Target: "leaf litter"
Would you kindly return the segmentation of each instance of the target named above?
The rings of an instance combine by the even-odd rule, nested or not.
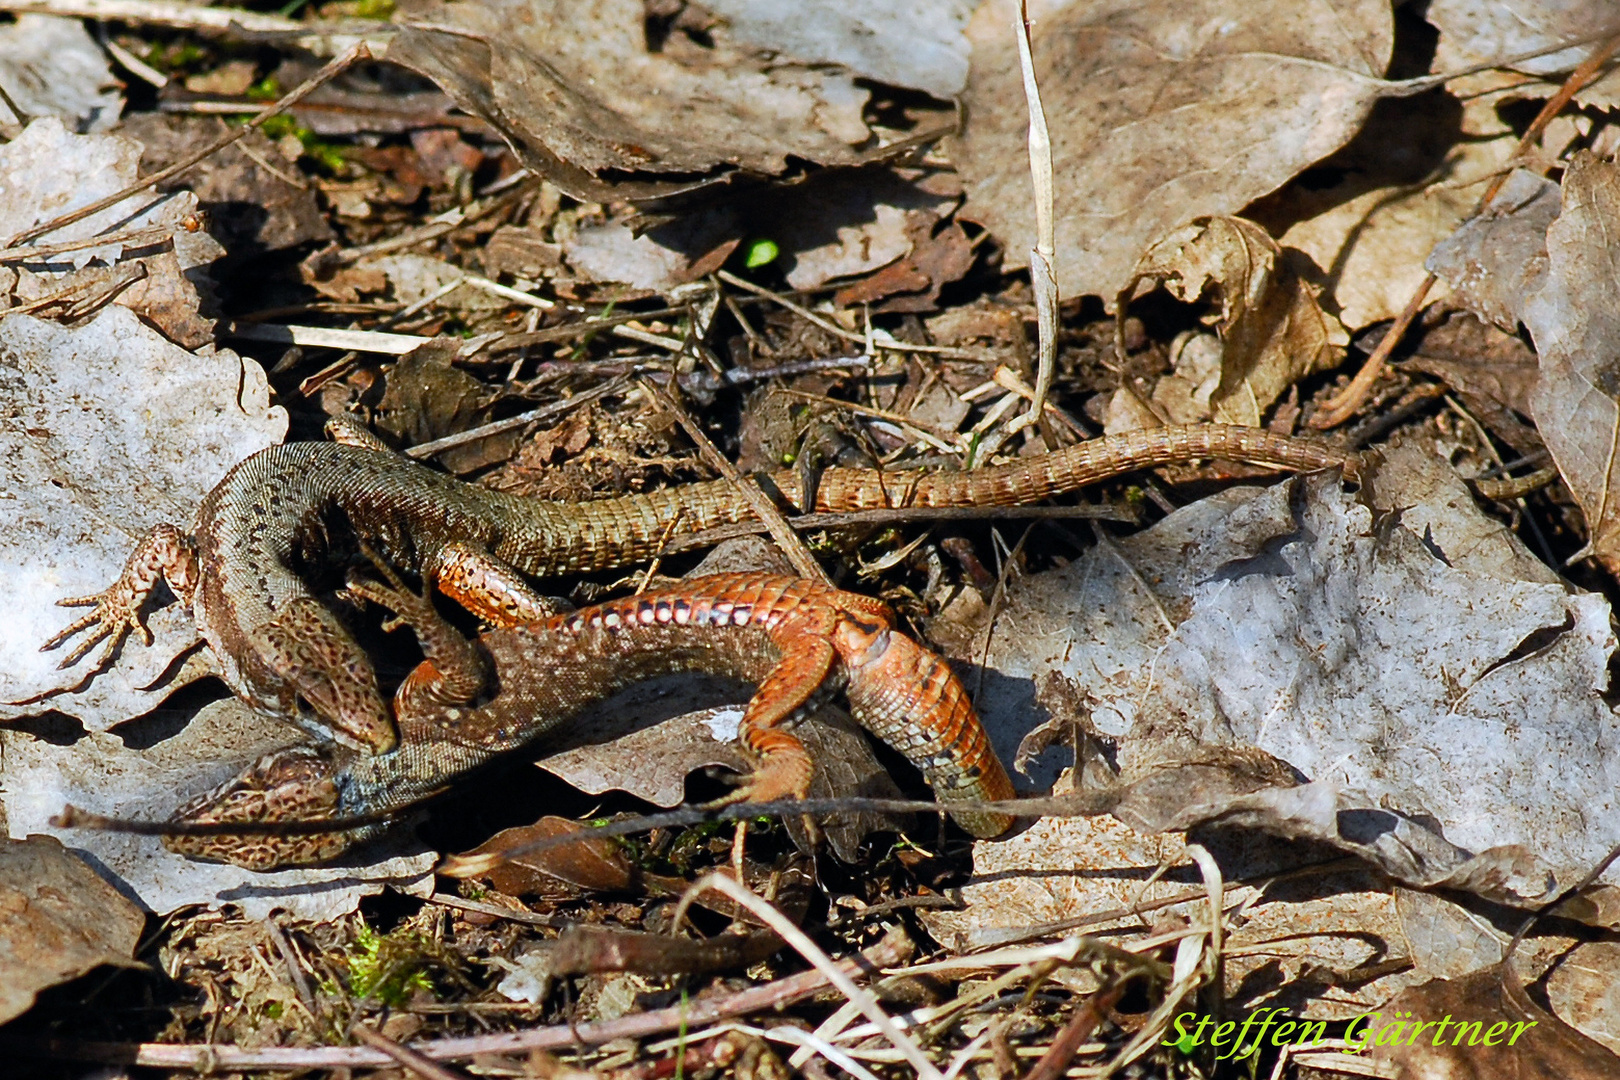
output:
[[[880,11],[828,1],[813,20],[770,4],[552,6],[506,1],[413,6],[371,36],[474,117],[409,77],[366,71],[150,194],[31,242],[50,254],[11,261],[4,348],[13,573],[24,618],[1,640],[10,716],[0,750],[10,834],[44,833],[63,804],[149,819],[291,735],[200,684],[208,659],[173,606],[150,612],[158,645],[125,642],[118,664],[88,683],[33,650],[65,621],[54,599],[103,587],[152,520],[186,521],[214,478],[252,450],[351,412],[403,446],[452,437],[436,460],[455,473],[573,498],[697,475],[669,421],[617,378],[667,371],[683,383],[770,371],[790,392],[701,399],[714,435],[764,468],[911,453],[1029,451],[1075,431],[1223,418],[1289,432],[1317,414],[1344,355],[1366,350],[1430,269],[1443,280],[1363,407],[1353,439],[1379,444],[1356,492],[1323,475],[1208,492],[1226,465],[1175,468],[1105,492],[1118,503],[1186,504],[1145,530],[941,523],[819,535],[816,550],[958,655],[1000,752],[1080,812],[968,850],[916,821],[909,845],[883,846],[892,819],[835,830],[809,923],[852,950],[872,910],[996,977],[954,981],[917,1014],[934,1060],[1120,1062],[1151,1053],[1164,1070],[1201,1051],[1153,1049],[1179,1002],[1202,984],[1238,1013],[1273,1007],[1341,1024],[1377,1009],[1536,1021],[1540,1034],[1498,1059],[1476,1045],[1407,1049],[1402,1068],[1605,1075],[1615,1041],[1614,951],[1583,928],[1616,925],[1613,885],[1590,885],[1509,955],[1518,920],[1581,879],[1613,842],[1610,580],[1570,558],[1586,544],[1607,568],[1610,288],[1604,227],[1616,136],[1603,72],[1525,146],[1517,100],[1548,98],[1590,45],[1528,61],[1500,16],[1438,1],[1424,10],[1439,44],[1425,55],[1419,14],[1372,4],[1275,9],[1219,2],[1164,12],[1083,3],[1032,9],[1037,72],[1055,145],[1063,316],[1051,430],[1002,434],[1033,386],[1032,294],[1017,270],[1032,236],[1021,96],[1007,10],[945,2]],[[563,821],[695,798],[706,766],[741,766],[721,712],[688,713],[688,689],[642,699],[510,787],[468,792],[350,865],[262,876],[172,858],[150,837],[63,830],[72,856],[176,925],[154,956],[206,994],[161,1030],[123,1019],[109,1037],[149,1040],[139,1060],[168,1069],[378,1066],[379,1050],[340,1046],[349,1021],[391,1002],[382,1032],[453,1056],[457,1037],[512,1006],[529,1047],[577,1045],[655,1016],[661,976],[613,974],[622,948],[653,972],[698,971],[655,936],[604,931],[564,962],[533,931],[577,918],[662,929],[671,887],[729,862],[762,894],[805,867],[786,833],[658,830],[632,847],[599,850],[616,872],[533,883],[561,862],[541,852],[529,877],[433,875],[431,852],[519,844]],[[0,157],[8,237],[126,183],[217,122],[147,113],[88,143],[86,105],[18,130]],[[1183,942],[1143,1028],[1095,1027],[1104,1049],[1060,1050],[1128,962],[1075,963],[1079,932]],[[194,57],[147,46],[137,21],[106,40],[174,70],[169,85],[234,99],[310,67],[210,42]],[[847,730],[817,753],[832,791],[877,791],[889,769]],[[911,1052],[851,1028],[855,1005],[822,1020],[830,1061],[895,1062]],[[332,326],[357,350],[219,345],[252,320],[294,342]],[[712,1042],[640,1048],[697,1070],[732,1052]],[[122,939],[39,975],[42,986],[131,952]],[[68,74],[65,101],[110,102],[102,67]],[[1547,449],[1567,488],[1501,487],[1501,475],[1545,466]],[[977,996],[1037,989],[1021,1012],[961,1013]],[[1207,922],[1213,871],[1225,875],[1226,923],[1217,945]],[[1117,324],[1097,316],[1137,274],[1163,287],[1124,297]],[[1022,942],[1067,959],[1031,979]],[[1560,45],[1562,14],[1535,22],[1534,48]],[[937,144],[958,92],[967,109],[956,141]],[[791,959],[749,971],[785,994]],[[1513,167],[1509,184],[1473,217],[1485,181]],[[1449,78],[1479,60],[1514,66]],[[607,583],[567,585],[585,602]]]

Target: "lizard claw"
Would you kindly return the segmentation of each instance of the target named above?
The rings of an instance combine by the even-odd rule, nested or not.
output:
[[[111,589],[95,596],[62,599],[57,602],[59,606],[70,607],[93,606],[93,610],[74,621],[40,646],[42,652],[54,650],[81,632],[89,629],[89,635],[72,649],[58,666],[59,671],[73,667],[105,639],[107,644],[93,666],[98,670],[108,665],[125,638],[132,630],[139,634],[144,644],[152,645],[153,636],[144,619],[139,602],[130,604],[131,589],[122,578]]]

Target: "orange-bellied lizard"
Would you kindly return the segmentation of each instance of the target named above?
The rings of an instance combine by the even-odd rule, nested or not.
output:
[[[389,452],[327,443],[294,443],[266,449],[242,461],[205,497],[190,536],[171,524],[159,526],[135,549],[118,581],[99,595],[60,601],[93,609],[45,644],[47,650],[89,630],[62,666],[79,662],[99,640],[108,639],[95,667],[104,666],[131,628],[147,635],[141,611],[162,577],[190,608],[230,687],[250,706],[268,716],[293,719],[311,731],[372,752],[388,751],[397,738],[368,657],[333,613],[314,596],[309,583],[364,543],[395,567],[431,575],[447,543],[461,540],[518,571],[537,576],[592,571],[656,556],[673,526],[690,532],[751,519],[754,513],[736,488],[722,480],[576,504],[529,499],[470,485]],[[811,508],[803,505],[803,481],[791,471],[767,479],[787,508],[827,512],[890,508],[1024,505],[1132,470],[1175,462],[1217,457],[1297,470],[1353,465],[1354,459],[1320,443],[1227,425],[1196,425],[1127,433],[1083,442],[1060,451],[966,472],[830,468],[821,475]]]
[[[264,756],[229,782],[187,803],[171,820],[189,825],[334,821],[329,832],[170,834],[163,841],[176,853],[264,870],[330,860],[387,826],[382,822],[343,829],[337,822],[398,812],[505,752],[534,741],[614,693],[643,679],[676,671],[698,671],[741,679],[758,685],[739,726],[739,738],[758,766],[739,797],[758,802],[806,796],[814,763],[787,725],[842,689],[857,721],[918,765],[943,803],[1014,798],[1014,791],[957,677],[943,660],[896,630],[886,604],[808,580],[764,574],[727,574],[689,580],[674,587],[488,632],[473,647],[420,596],[371,584],[357,590],[397,610],[421,637],[427,657],[394,697],[401,741],[390,753],[371,755],[322,743],[289,748]],[[1012,824],[1007,814],[965,809],[952,815],[975,836],[998,836]],[[484,704],[473,704],[486,683],[494,692]]]

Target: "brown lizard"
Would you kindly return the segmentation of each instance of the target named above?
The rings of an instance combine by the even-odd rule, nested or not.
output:
[[[805,579],[763,574],[729,574],[693,579],[672,588],[491,630],[472,644],[440,618],[427,597],[369,582],[353,582],[354,590],[394,609],[420,636],[427,659],[399,686],[394,703],[401,739],[392,752],[374,755],[321,743],[286,748],[261,758],[230,781],[182,806],[171,821],[199,825],[328,821],[388,815],[409,806],[500,754],[532,742],[609,696],[643,679],[676,671],[700,671],[757,684],[739,727],[739,739],[758,767],[733,800],[768,801],[806,796],[814,763],[788,726],[842,690],[857,721],[919,766],[942,802],[1011,799],[1015,793],[959,681],[945,662],[895,629],[892,614],[884,603]],[[379,822],[324,832],[171,834],[163,842],[176,853],[259,869],[327,861],[388,827]],[[1005,813],[965,809],[952,814],[971,834],[995,837],[1013,822]],[[476,552],[452,544],[449,574],[478,573]],[[504,624],[511,616],[505,600],[478,602],[477,613]]]
[[[231,689],[263,715],[293,719],[308,730],[378,754],[395,746],[396,734],[369,659],[333,613],[313,595],[309,581],[368,543],[396,568],[431,576],[447,544],[461,540],[510,568],[535,576],[592,571],[656,556],[674,526],[693,532],[751,519],[754,513],[738,490],[724,480],[575,504],[532,500],[465,483],[389,452],[329,443],[293,443],[266,449],[237,464],[203,500],[191,533],[160,524],[138,545],[117,582],[99,595],[59,601],[93,609],[45,643],[46,650],[88,631],[62,664],[71,667],[104,638],[107,642],[90,673],[106,665],[132,628],[150,642],[142,611],[162,578],[191,610]],[[1031,503],[1125,472],[1180,461],[1218,457],[1301,471],[1354,464],[1354,459],[1321,443],[1227,425],[1192,425],[1102,437],[1043,455],[967,472],[830,468],[821,474],[809,507],[801,477],[789,471],[765,478],[781,504],[792,510],[830,512],[890,508],[1019,505]]]

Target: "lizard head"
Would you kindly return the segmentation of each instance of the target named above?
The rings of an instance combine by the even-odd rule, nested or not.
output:
[[[258,630],[258,648],[275,684],[285,687],[290,695],[279,703],[282,712],[295,715],[300,723],[316,734],[370,754],[383,754],[397,745],[397,736],[389,708],[378,692],[376,677],[368,657],[335,616],[313,597],[296,597]],[[309,709],[301,709],[291,693],[309,703]]]
[[[265,755],[230,780],[182,805],[169,820],[183,824],[266,824],[334,820],[341,814],[340,766],[331,753],[312,747],[292,747]],[[255,832],[204,834],[173,834],[162,837],[168,850],[192,858],[223,862],[258,871],[320,862],[336,857],[371,830],[363,828],[306,833]]]

